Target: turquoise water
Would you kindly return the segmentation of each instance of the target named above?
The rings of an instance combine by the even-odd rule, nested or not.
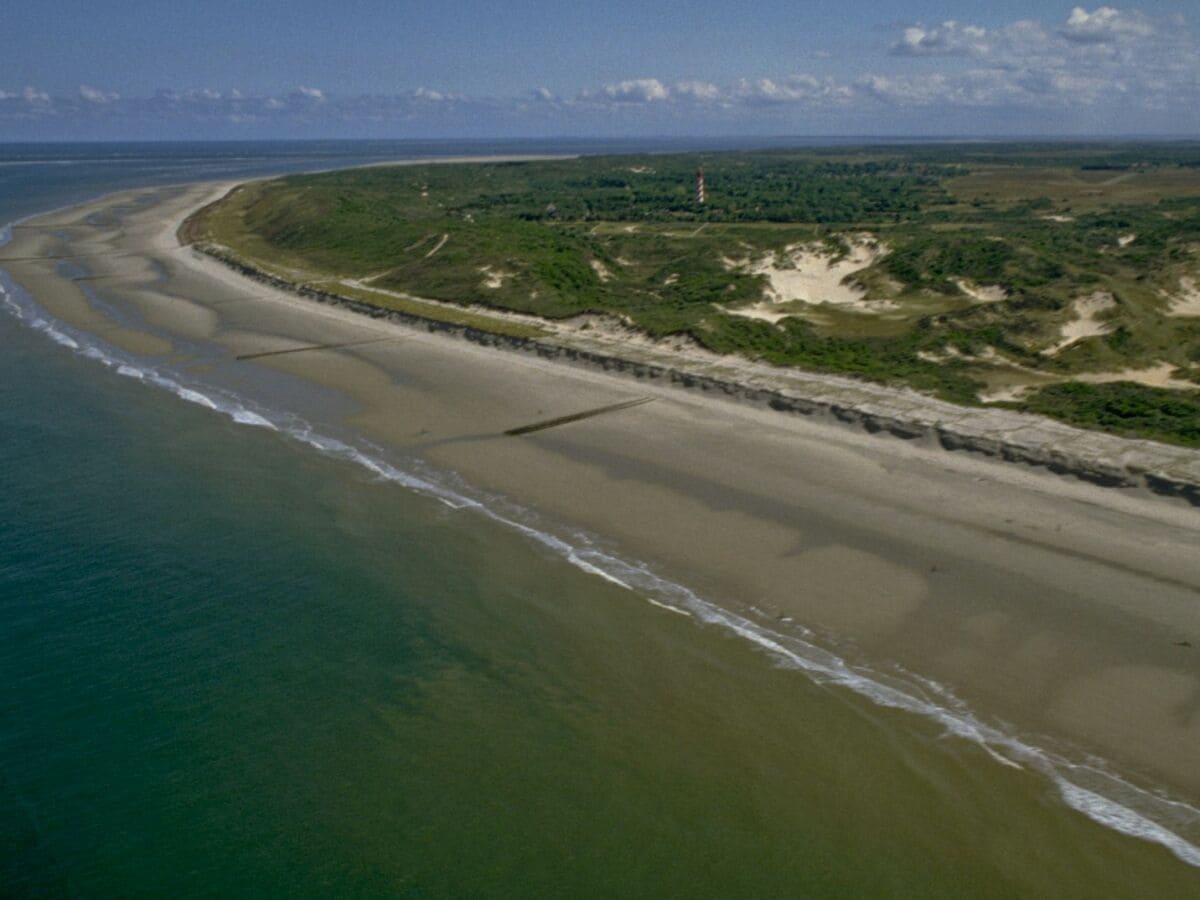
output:
[[[998,765],[971,742],[945,739],[937,722],[873,704],[853,691],[816,683],[723,628],[698,624],[568,564],[551,549],[468,508],[457,509],[264,428],[251,428],[68,351],[8,315],[0,315],[0,893],[6,896],[1097,896],[1183,896],[1199,884],[1196,873],[1158,845],[1125,837],[1069,809],[1046,778]],[[67,188],[9,188],[4,219],[136,181],[136,165],[117,178],[101,173]],[[152,179],[173,180],[188,167],[156,161]]]

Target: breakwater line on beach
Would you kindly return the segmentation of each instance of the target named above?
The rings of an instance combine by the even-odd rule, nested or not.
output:
[[[59,344],[101,364],[122,376],[139,380],[228,417],[236,423],[273,430],[332,456],[361,466],[383,480],[431,496],[453,508],[474,510],[500,525],[515,530],[580,569],[637,592],[650,601],[690,615],[696,620],[731,631],[762,649],[783,666],[799,669],[816,681],[846,687],[880,705],[905,710],[939,722],[946,731],[984,747],[998,761],[1039,771],[1055,783],[1065,803],[1110,828],[1167,846],[1181,860],[1200,867],[1196,836],[1200,813],[1188,806],[1166,801],[1088,765],[1069,762],[988,725],[936,687],[902,684],[859,669],[814,644],[804,632],[788,635],[709,603],[685,587],[657,576],[648,565],[618,557],[585,534],[559,534],[523,510],[494,497],[477,496],[462,486],[449,483],[436,472],[420,471],[388,459],[380,450],[315,430],[310,424],[290,414],[262,407],[164,368],[146,364],[52,318],[5,276],[0,276],[6,310]]]

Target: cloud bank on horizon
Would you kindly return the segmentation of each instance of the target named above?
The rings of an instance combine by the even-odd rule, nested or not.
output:
[[[781,69],[778,75],[719,82],[696,78],[673,80],[642,72],[563,95],[544,85],[533,85],[521,96],[471,96],[423,85],[389,94],[340,95],[309,84],[269,95],[207,89],[161,90],[149,96],[125,96],[88,83],[70,95],[54,95],[35,86],[0,86],[0,140],[94,137],[498,137],[551,135],[898,134],[1200,134],[1200,41],[1191,22],[1181,15],[1156,18],[1133,8],[1076,6],[1060,21],[1019,20],[994,28],[954,20],[890,26],[871,67],[852,75]]]

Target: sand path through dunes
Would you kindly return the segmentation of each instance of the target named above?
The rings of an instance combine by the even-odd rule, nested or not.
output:
[[[958,279],[953,283],[967,296],[979,303],[991,303],[1000,302],[1008,298],[1007,292],[1000,285],[992,285],[982,286],[974,284],[963,279]]]
[[[449,234],[443,234],[438,241],[424,256],[424,258],[430,258],[440,251],[449,238]]]

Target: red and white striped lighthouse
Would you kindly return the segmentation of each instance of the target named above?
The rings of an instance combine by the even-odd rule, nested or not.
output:
[[[705,178],[703,168],[701,167],[697,169],[696,178],[696,202],[702,206],[705,202]]]

